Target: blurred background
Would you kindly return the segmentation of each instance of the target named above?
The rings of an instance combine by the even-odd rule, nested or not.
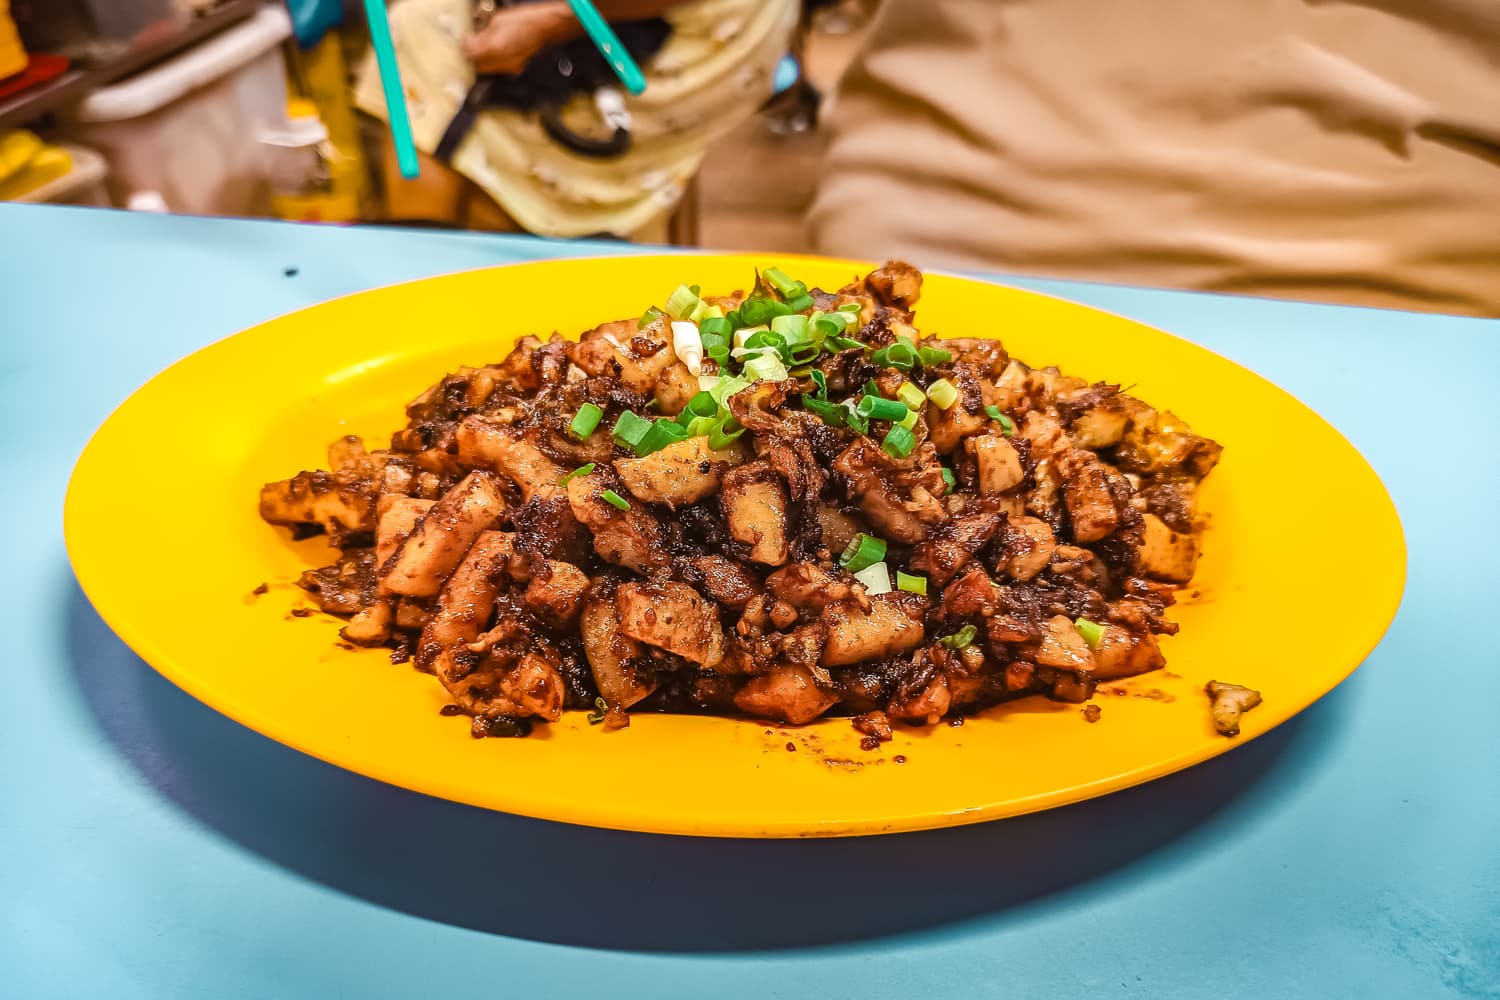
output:
[[[766,251],[808,251],[944,267],[1500,317],[1500,35],[1500,0],[1224,0],[1107,4],[1092,0],[592,0],[644,74],[645,90],[634,93],[583,29],[578,0],[0,0],[0,200],[100,205],[149,212],[276,217],[297,222],[442,227]],[[371,15],[401,74],[392,91],[372,54]]]
[[[361,108],[362,86],[374,86],[365,13],[359,3],[244,0],[0,0],[0,200],[103,206],[155,212],[282,218],[291,221],[537,231],[540,235],[609,236],[731,249],[810,251],[804,220],[814,189],[822,147],[817,111],[858,47],[872,4],[856,0],[791,4],[778,23],[764,28],[769,72],[736,76],[749,59],[733,52],[724,66],[710,66],[699,88],[735,92],[741,99],[710,136],[665,165],[669,182],[647,176],[651,209],[642,217],[634,190],[587,214],[582,233],[564,209],[551,225],[545,206],[520,222],[494,197],[451,167],[424,155],[421,180],[407,183],[390,164],[383,110]],[[660,90],[735,47],[745,20],[776,4],[697,4],[709,24],[688,23],[697,47],[650,80]],[[413,41],[401,56],[414,116],[426,113],[424,89],[443,90],[454,106],[440,110],[450,121],[464,109],[456,89],[473,85],[462,69],[423,77],[428,59],[410,17],[403,26],[401,4],[390,4],[397,42]],[[558,147],[541,165],[587,172],[619,167],[619,159],[573,151],[523,120],[520,146],[548,143]],[[424,5],[450,34],[477,34],[496,5],[464,2]],[[583,138],[608,136],[611,129],[584,93],[573,93],[566,117]],[[671,133],[649,111],[634,153]],[[552,38],[542,31],[528,62],[547,64]],[[624,224],[609,224],[617,206]]]

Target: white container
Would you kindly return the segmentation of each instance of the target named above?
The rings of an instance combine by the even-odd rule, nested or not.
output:
[[[310,102],[300,100],[296,109],[289,105],[287,120],[283,126],[264,131],[261,141],[272,148],[269,180],[273,197],[293,198],[327,191],[329,183],[329,172],[325,164],[325,151],[328,147],[329,133]]]
[[[286,104],[285,71],[280,46],[291,34],[291,20],[281,7],[266,7],[253,17],[206,40],[181,55],[113,85],[97,90],[63,113],[62,133],[104,153],[110,168],[109,191],[115,204],[124,207],[137,192],[157,192],[171,211],[191,214],[266,215],[272,152],[260,141],[264,131],[284,125]]]

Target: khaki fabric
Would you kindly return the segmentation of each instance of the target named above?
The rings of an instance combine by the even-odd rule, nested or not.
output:
[[[666,15],[674,33],[645,68],[647,90],[626,102],[632,117],[632,149],[620,158],[601,159],[578,156],[550,140],[534,116],[502,109],[483,111],[452,159],[453,168],[479,185],[525,230],[547,236],[576,237],[605,233],[628,235],[652,230],[678,202],[710,145],[748,118],[771,96],[774,67],[788,51],[799,8],[793,0],[701,0],[670,8]],[[394,0],[388,10],[416,145],[431,154],[472,86],[474,70],[460,47],[470,25],[471,0]],[[386,112],[374,56],[366,56],[355,87],[356,106],[384,120]],[[579,133],[599,132],[597,116],[586,97],[576,97],[564,111],[564,121]]]
[[[1500,0],[883,0],[865,49],[845,77],[826,120],[832,142],[810,221],[819,251],[864,257],[907,256],[917,263],[1500,316]]]

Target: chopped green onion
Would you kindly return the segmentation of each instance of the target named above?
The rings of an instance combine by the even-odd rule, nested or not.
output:
[[[711,305],[700,300],[689,316],[692,322],[699,323],[708,318],[722,318],[724,314],[720,307]]]
[[[705,339],[705,346],[707,343],[707,339],[710,335],[724,338],[726,342],[733,332],[733,328],[729,319],[721,316],[711,316],[704,319],[699,323],[700,333]]]
[[[720,406],[711,393],[706,391],[701,391],[692,397],[684,408],[683,413],[690,414],[690,417],[715,416]]]
[[[896,396],[912,410],[918,410],[925,405],[927,398],[923,391],[909,382],[904,382],[897,391]]]
[[[607,489],[601,492],[600,497],[613,506],[622,511],[629,510],[631,507],[630,503],[613,490]]]
[[[907,340],[899,339],[892,344],[877,350],[871,356],[872,362],[883,367],[891,367],[903,371],[910,371],[917,360],[917,352]]]
[[[853,538],[840,557],[840,562],[843,567],[851,572],[857,572],[884,560],[888,545],[883,539],[861,532]]]
[[[611,432],[611,435],[616,444],[635,452],[655,424],[639,416],[632,411],[626,410],[618,418]]]
[[[942,477],[947,485],[947,493],[951,493],[957,489],[957,481],[953,470],[943,465],[941,468]]]
[[[701,341],[704,354],[715,361],[721,368],[726,365],[729,357],[729,351],[728,344],[724,336],[717,334],[701,334]]]
[[[734,347],[741,347],[746,346],[751,338],[770,329],[767,325],[759,325],[757,326],[749,326],[743,327],[735,331],[733,338],[733,343]]]
[[[841,336],[832,336],[827,339],[827,343],[835,350],[839,351],[853,349],[864,350],[868,348],[868,345],[861,341],[849,337]]]
[[[686,427],[675,418],[661,417],[654,420],[654,428],[668,439],[667,444],[674,440],[682,440],[687,436]]]
[[[701,287],[696,284],[689,286],[689,291],[696,297],[701,297]]]
[[[812,412],[817,414],[824,423],[832,427],[841,427],[846,425],[846,410],[842,405],[804,395],[802,401],[805,408]]]
[[[719,423],[719,419],[714,416],[698,416],[692,418],[686,426],[688,437],[697,437],[709,434]]]
[[[680,285],[667,300],[665,307],[665,312],[674,319],[680,320],[689,316],[699,303],[698,295],[692,288]]]
[[[841,405],[845,408],[847,425],[861,434],[867,434],[869,425],[867,417],[859,414],[856,404],[851,400],[845,400]]]
[[[802,294],[786,301],[785,306],[789,312],[798,313],[811,309],[816,305],[815,301],[810,295]]]
[[[745,362],[744,369],[746,374],[758,380],[780,381],[788,378],[788,373],[781,359],[773,354],[763,354]]]
[[[809,364],[818,359],[822,353],[821,344],[806,342],[793,345],[788,345],[787,356],[789,363],[800,366]]]
[[[737,328],[743,325],[738,308],[730,311],[724,317],[729,323],[732,328]]]
[[[716,451],[725,449],[742,435],[745,429],[737,424],[731,416],[727,416],[711,430],[708,436],[709,449]],[[736,429],[729,431],[730,425],[734,425]]]
[[[580,440],[587,439],[597,428],[603,416],[603,410],[595,404],[586,402],[580,406],[569,426],[569,433]]]
[[[826,377],[821,370],[814,369],[810,371],[808,377],[817,385],[818,389],[817,395],[820,400],[827,400],[827,384]]]
[[[800,314],[774,317],[771,323],[771,330],[782,336],[787,343],[809,340],[810,323],[808,317]]]
[[[662,309],[652,306],[647,309],[638,320],[638,330],[644,329],[665,315]]]
[[[642,457],[654,453],[671,444],[684,439],[688,436],[687,429],[673,418],[658,418],[634,450],[636,455]]]
[[[961,650],[970,645],[978,635],[978,630],[973,624],[964,626],[953,634],[943,637],[939,641],[943,646],[953,650]]]
[[[1075,620],[1075,628],[1091,650],[1097,649],[1104,635],[1104,626],[1081,617]]]
[[[793,280],[777,267],[771,267],[761,272],[761,276],[767,281],[785,298],[790,299],[805,294],[807,286],[802,282]]]
[[[592,473],[596,467],[595,463],[588,463],[560,477],[559,486],[566,486],[569,482],[575,478],[584,477]]]
[[[874,564],[853,574],[860,583],[864,585],[868,594],[874,596],[891,592],[890,574],[887,565],[882,561]]]
[[[898,570],[896,576],[896,589],[925,596],[927,592],[927,578],[919,575],[910,575]]]
[[[1001,424],[1002,434],[1007,437],[1013,436],[1015,432],[1015,426],[1013,420],[1001,411],[999,407],[995,405],[989,405],[984,408],[987,415]]]
[[[909,410],[906,416],[901,420],[896,422],[896,426],[910,430],[914,428],[920,415],[920,410]]]
[[[925,367],[950,362],[953,357],[952,353],[944,349],[928,347],[923,347],[918,350],[918,357],[921,364]]]
[[[751,358],[764,355],[770,355],[780,357],[779,345],[758,343],[754,346],[737,347],[730,352],[731,358],[742,361]]]
[[[728,398],[749,387],[751,382],[747,379],[735,376],[722,378],[708,390],[721,408],[728,408]]]
[[[608,705],[603,697],[596,697],[595,701],[596,711],[589,713],[586,717],[589,724],[596,725],[603,722],[608,712]]]
[[[958,390],[949,380],[944,378],[936,380],[928,389],[926,395],[939,409],[944,410],[950,409],[957,401],[959,397]]]
[[[857,316],[862,312],[862,303],[857,302],[847,302],[839,304],[836,308],[838,311],[851,313]]]
[[[769,298],[752,296],[741,305],[739,310],[742,322],[747,325],[754,326],[767,323],[777,316],[789,314],[794,311],[786,304]]]
[[[905,403],[897,400],[889,400],[876,395],[866,394],[859,399],[856,409],[861,416],[872,419],[898,421],[906,417],[909,411]]]
[[[890,428],[882,441],[882,449],[895,458],[903,459],[909,456],[916,445],[915,436],[911,430],[898,424]]]
[[[742,349],[751,350],[758,348],[769,347],[775,350],[779,353],[784,346],[786,341],[783,335],[773,329],[768,330],[761,330],[746,338]]]
[[[813,312],[810,318],[813,327],[821,332],[826,336],[835,336],[843,333],[851,321],[847,313],[835,312],[831,313]]]

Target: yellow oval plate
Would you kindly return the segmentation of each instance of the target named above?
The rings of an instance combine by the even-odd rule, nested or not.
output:
[[[282,317],[207,347],[162,372],[110,415],[76,466],[65,506],[65,534],[76,575],[102,618],[143,658],[190,694],[269,737],[351,770],[410,789],[484,807],[579,824],[677,834],[770,837],[870,834],[968,823],[1053,807],[1140,783],[1221,754],[1285,721],[1341,682],[1371,650],[1396,612],[1406,563],[1399,521],[1380,481],[1352,446],[1308,408],[1256,375],[1197,346],[1123,319],[1040,295],[947,276],[928,275],[918,310],[919,327],[942,335],[999,335],[1015,356],[1123,385],[1226,446],[1201,496],[1212,517],[1197,577],[1174,614],[1182,633],[1164,641],[1168,670],[1102,687],[1100,721],[1087,724],[1078,707],[1032,698],[983,712],[960,727],[899,728],[895,740],[867,753],[847,720],[830,719],[799,730],[735,719],[637,714],[624,732],[604,732],[576,712],[524,739],[471,740],[466,719],[440,716],[444,693],[432,677],[390,662],[385,651],[339,648],[335,620],[316,612],[291,580],[333,554],[321,537],[295,543],[257,518],[260,485],[323,465],[326,444],[350,432],[381,446],[403,422],[404,403],[455,367],[498,361],[525,332],[576,334],[603,321],[636,315],[684,282],[727,293],[775,260],[745,256],[669,256],[546,262],[452,275],[363,293]],[[1253,686],[1265,696],[1235,741],[1214,734],[1202,686],[1211,678]],[[866,266],[849,262],[782,258],[793,275],[826,288],[839,287]]]

